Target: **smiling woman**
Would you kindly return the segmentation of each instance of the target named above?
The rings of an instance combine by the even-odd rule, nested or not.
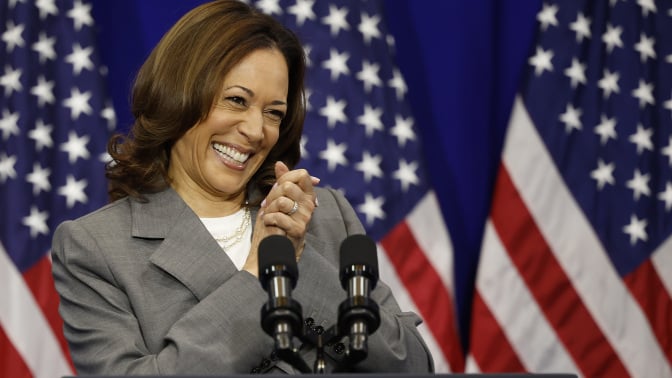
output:
[[[273,355],[273,341],[260,327],[260,310],[268,297],[258,281],[258,250],[262,241],[274,234],[289,238],[302,276],[292,296],[302,304],[306,320],[317,325],[336,324],[337,305],[346,298],[339,279],[339,246],[348,236],[365,232],[349,202],[337,191],[315,187],[320,181],[304,169],[293,169],[300,156],[300,141],[305,113],[303,86],[305,59],[303,48],[293,33],[271,18],[238,1],[221,0],[201,5],[185,15],[164,36],[138,72],[132,94],[133,126],[128,134],[112,136],[107,148],[114,161],[107,167],[112,203],[79,219],[62,223],[55,232],[52,249],[54,278],[61,300],[60,309],[73,361],[79,374],[216,374],[258,372],[299,373],[295,367]],[[433,370],[432,359],[416,327],[421,321],[416,314],[401,311],[388,286],[379,282],[370,295],[380,307],[380,327],[369,339],[369,357],[352,368],[359,371],[426,372]],[[328,351],[329,371],[343,361],[342,351]],[[315,347],[305,344],[299,350],[303,359],[316,355]]]
[[[249,183],[250,187],[266,192],[275,181],[274,161],[282,160],[291,168],[298,162],[300,151],[299,143],[305,115],[303,99],[303,79],[305,72],[305,58],[302,46],[293,34],[271,18],[255,12],[255,18],[248,21],[235,19],[241,15],[223,11],[212,11],[205,14],[188,14],[166,33],[139,71],[132,93],[132,110],[135,120],[129,139],[119,135],[111,140],[110,153],[117,162],[106,174],[113,181],[110,193],[112,200],[127,196],[141,197],[143,192],[155,192],[166,187],[169,181],[167,173],[169,160],[168,152],[174,143],[193,126],[204,120],[216,106],[226,102],[242,106],[251,93],[238,83],[224,84],[225,75],[252,51],[262,49],[276,49],[282,56],[286,66],[284,91],[277,100],[287,104],[282,109],[284,115],[278,142],[269,153],[269,157]],[[228,93],[237,85],[241,88],[236,93]],[[266,71],[279,69],[274,65],[270,65]],[[205,4],[205,8],[214,8],[212,4]]]

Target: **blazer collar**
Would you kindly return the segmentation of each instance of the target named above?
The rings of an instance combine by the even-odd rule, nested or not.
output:
[[[163,239],[163,241],[151,256],[150,261],[186,286],[199,300],[203,299],[237,272],[236,267],[206,229],[198,217],[171,187],[163,191],[147,196],[148,202],[131,201],[132,225],[132,236],[138,238]]]

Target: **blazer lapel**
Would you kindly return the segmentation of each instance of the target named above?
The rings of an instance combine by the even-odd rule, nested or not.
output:
[[[132,200],[132,237],[162,239],[164,240],[150,258],[150,261],[186,286],[199,300],[203,299],[238,271],[226,254],[212,237],[196,215],[173,189],[169,188],[159,193],[148,195],[149,202],[142,203]]]

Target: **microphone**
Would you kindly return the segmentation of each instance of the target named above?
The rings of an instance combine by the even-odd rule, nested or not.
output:
[[[258,255],[259,281],[268,295],[268,300],[261,310],[261,324],[264,331],[274,339],[276,351],[280,354],[293,353],[292,339],[295,334],[299,335],[302,329],[302,310],[300,304],[291,298],[291,291],[296,285],[298,277],[298,269],[293,245],[287,237],[278,235],[271,235],[262,240],[259,246]]]
[[[370,297],[370,293],[375,287],[378,281],[378,271],[377,250],[375,242],[366,235],[351,235],[342,242],[340,249],[340,279],[342,287],[347,291],[348,298],[339,305],[338,324],[339,334],[349,335],[349,346],[348,357],[351,363],[356,363],[366,358],[368,351],[367,341],[369,335],[376,331],[380,324],[379,306]]]

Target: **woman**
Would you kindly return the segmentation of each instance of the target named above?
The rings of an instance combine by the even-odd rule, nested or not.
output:
[[[257,248],[265,237],[276,234],[288,236],[295,248],[301,278],[292,296],[302,305],[304,318],[325,329],[336,323],[337,305],[346,297],[338,281],[338,246],[348,235],[365,233],[349,203],[337,192],[314,187],[319,181],[303,169],[291,170],[299,159],[301,131],[305,112],[303,96],[304,52],[296,37],[273,19],[237,1],[217,1],[199,6],[180,19],[158,44],[138,73],[133,92],[133,112],[136,120],[128,137],[114,136],[107,147],[114,160],[107,168],[112,203],[95,212],[59,226],[53,240],[53,271],[61,302],[60,310],[75,367],[80,374],[214,374],[260,372],[298,373],[293,367],[273,355],[273,340],[260,328],[260,311],[267,297],[257,278]],[[414,313],[401,313],[388,287],[380,283],[371,296],[380,305],[381,325],[369,340],[369,357],[355,367],[360,371],[431,372],[432,359],[416,329],[419,319]],[[309,362],[314,359],[315,349],[305,344],[300,353]],[[327,348],[334,367],[340,358],[337,352]]]

